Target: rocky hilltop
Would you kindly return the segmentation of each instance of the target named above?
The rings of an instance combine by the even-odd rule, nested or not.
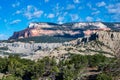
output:
[[[18,32],[14,32],[14,33],[9,39],[9,40],[14,39],[18,39],[31,37],[38,36],[45,36],[43,35],[51,36],[66,37],[70,37],[74,38],[73,37],[77,38],[80,37],[84,37],[84,35],[89,35],[93,32],[97,30],[111,30],[109,29],[116,30],[114,29],[119,30],[120,30],[120,23],[107,23],[103,22],[105,23],[101,22],[86,22],[70,23],[61,24],[47,23],[42,23],[32,22],[34,23],[30,23],[28,27],[24,30]]]
[[[68,42],[70,43],[65,43],[67,44],[56,49],[52,52],[51,52],[50,56],[56,56],[58,59],[58,57],[62,57],[67,54],[70,53],[78,54],[87,55],[102,54],[106,55],[108,57],[114,57],[112,56],[120,57],[120,32],[108,31],[100,31],[96,32],[89,36],[87,36],[83,38],[79,38],[75,40]]]

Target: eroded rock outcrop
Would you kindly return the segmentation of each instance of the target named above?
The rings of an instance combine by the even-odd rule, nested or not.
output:
[[[83,37],[85,38],[81,38],[68,42],[69,43],[65,43],[67,44],[56,49],[52,52],[51,53],[50,55],[53,56],[60,57],[66,54],[71,53],[78,54],[87,55],[102,54],[106,55],[108,57],[114,57],[112,56],[120,57],[120,32],[108,31],[100,31],[96,32],[89,36]]]
[[[47,35],[48,36],[58,36],[67,37],[65,36],[70,37],[74,37],[78,38],[80,37],[84,37],[84,35],[89,35],[98,30],[109,30],[113,29],[120,30],[120,23],[110,23],[94,22],[88,22],[84,23],[86,22],[71,23],[60,24],[48,23],[37,23],[33,22],[35,23],[30,23],[28,27],[24,30],[17,32],[16,32],[9,38],[10,40],[13,39],[28,38],[28,37],[41,36]]]

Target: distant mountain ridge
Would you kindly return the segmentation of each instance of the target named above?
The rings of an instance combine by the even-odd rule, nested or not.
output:
[[[15,32],[14,33],[9,39],[9,40],[16,39],[26,38],[38,36],[46,36],[44,35],[49,36],[64,37],[73,38],[84,37],[85,35],[89,35],[95,31],[98,30],[120,30],[120,23],[115,23],[99,22],[79,22],[73,23],[57,24],[53,23],[37,22],[32,22],[34,23],[30,23],[28,27],[25,29],[21,31]]]

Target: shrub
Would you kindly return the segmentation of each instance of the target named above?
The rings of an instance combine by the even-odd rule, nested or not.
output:
[[[98,75],[96,79],[99,80],[112,80],[112,77],[109,75],[104,74],[106,73],[102,73]]]

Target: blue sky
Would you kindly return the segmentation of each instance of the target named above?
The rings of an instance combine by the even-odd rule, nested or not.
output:
[[[13,32],[21,30],[26,28],[30,22],[52,22],[62,24],[60,23],[73,22],[82,22],[95,21],[112,22],[120,22],[120,0],[0,0],[0,40],[5,39],[6,39],[12,35],[13,33]]]

